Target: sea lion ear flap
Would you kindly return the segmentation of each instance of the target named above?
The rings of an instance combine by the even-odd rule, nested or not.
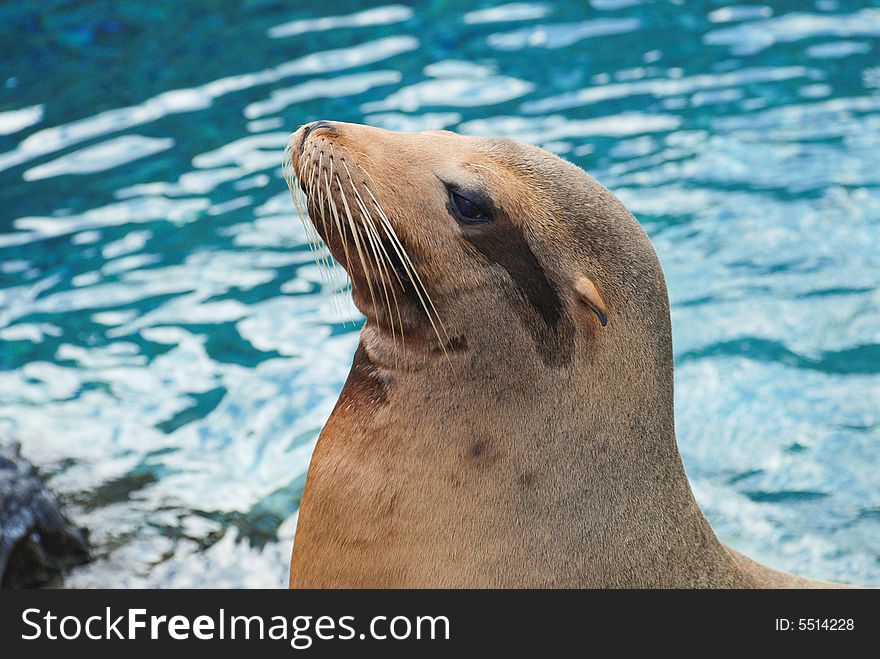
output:
[[[587,306],[595,313],[603,327],[608,324],[607,308],[601,295],[592,280],[584,275],[579,275],[575,283],[575,289],[580,302]]]

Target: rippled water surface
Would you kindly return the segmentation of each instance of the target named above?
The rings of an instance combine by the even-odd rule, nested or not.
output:
[[[673,310],[679,443],[698,498],[723,539],[770,565],[816,577],[880,586],[880,5],[828,0],[766,4],[608,0],[526,3],[445,2],[372,6],[351,2],[40,2],[3,3],[0,20],[0,438],[21,440],[25,454],[48,470],[77,520],[91,528],[98,559],[68,576],[69,586],[282,586],[309,454],[347,374],[361,321],[342,291],[333,299],[314,263],[279,171],[287,134],[309,119],[330,118],[402,130],[446,128],[465,133],[513,136],[562,154],[592,173],[625,200],[653,239],[667,273]]]

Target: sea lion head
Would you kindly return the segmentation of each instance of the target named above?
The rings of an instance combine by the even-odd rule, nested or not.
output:
[[[590,364],[593,376],[610,375],[623,358],[634,368],[654,372],[660,362],[671,373],[671,347],[666,288],[656,254],[636,220],[612,194],[580,168],[544,150],[508,139],[464,136],[447,131],[400,133],[350,123],[319,121],[299,127],[287,145],[291,182],[303,191],[309,218],[332,254],[350,275],[354,302],[367,318],[363,340],[372,361],[386,367],[499,370],[509,373],[512,365],[524,383],[544,372],[581,371]]]

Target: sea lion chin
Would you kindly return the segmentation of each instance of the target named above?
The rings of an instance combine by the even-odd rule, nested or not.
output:
[[[505,139],[460,136],[450,132],[397,133],[355,124],[321,121],[300,127],[286,148],[289,182],[304,196],[303,215],[351,279],[353,299],[366,318],[349,377],[315,447],[302,500],[291,565],[291,587],[815,587],[825,585],[762,567],[720,543],[697,505],[682,467],[674,432],[672,343],[667,291],[658,258],[640,225],[613,194],[576,166],[541,149]]]

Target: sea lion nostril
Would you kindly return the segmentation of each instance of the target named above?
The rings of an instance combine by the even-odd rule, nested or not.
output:
[[[333,129],[334,127],[332,123],[325,121],[318,121],[309,125],[306,129],[303,136],[302,141],[303,147],[310,134],[315,130],[321,128],[328,128]]]

